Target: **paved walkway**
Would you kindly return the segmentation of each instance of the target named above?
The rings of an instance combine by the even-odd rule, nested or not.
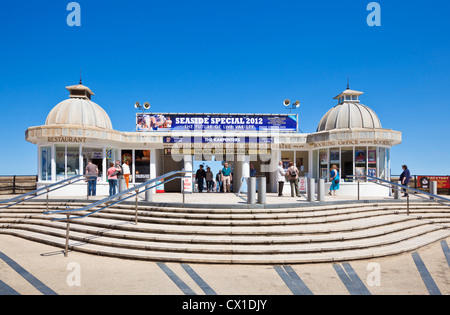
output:
[[[450,252],[448,246],[450,239],[435,243],[412,253],[391,257],[335,264],[312,264],[285,266],[211,265],[195,264],[157,263],[104,257],[88,255],[71,251],[66,259],[60,250],[53,247],[5,235],[0,235],[0,294],[38,295],[55,293],[60,295],[77,294],[138,294],[161,295],[217,294],[222,295],[261,295],[326,294],[337,295],[360,294],[404,294],[409,295],[450,294]]]

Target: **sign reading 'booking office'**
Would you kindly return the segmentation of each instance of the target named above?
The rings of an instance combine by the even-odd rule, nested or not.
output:
[[[298,116],[294,114],[285,115],[281,114],[257,114],[253,115],[239,114],[177,114],[161,113],[157,114],[153,113],[138,113],[136,116],[136,131],[148,131],[195,130],[203,131],[207,130],[212,131],[289,131],[298,132]]]

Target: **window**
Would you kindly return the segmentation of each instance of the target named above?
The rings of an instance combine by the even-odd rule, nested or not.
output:
[[[367,152],[366,147],[356,147],[355,150],[355,175],[366,175],[367,156]],[[366,178],[362,178],[360,179],[364,179]]]
[[[331,172],[331,168],[334,164],[337,168],[340,175],[341,172],[340,167],[340,149],[338,148],[330,148],[329,151],[330,156],[329,163],[329,167],[330,171]],[[331,175],[331,173],[330,172],[330,177]]]
[[[354,155],[353,153],[354,151],[352,147],[345,147],[341,148],[341,178],[346,182],[352,182],[353,178],[351,177],[346,176],[348,175],[354,175]]]
[[[149,180],[150,178],[150,150],[135,150],[135,175],[134,177],[136,182],[144,182]]]
[[[126,164],[129,166],[130,172],[131,175],[133,174],[133,150],[121,150],[121,156],[120,161],[121,159],[121,165]],[[134,182],[135,178],[134,176],[131,176],[130,177],[130,182]]]
[[[78,147],[70,147],[68,146],[66,151],[67,165],[66,167],[67,177],[71,177],[79,174],[79,152],[80,148]]]
[[[103,166],[102,168],[103,162],[103,156],[102,149],[100,148],[86,148],[82,147],[83,155],[83,164],[84,168],[83,172],[85,173],[86,171],[86,167],[88,163],[90,160],[93,164],[97,165],[99,173],[98,177],[102,178]]]
[[[51,146],[42,146],[40,149],[40,166],[41,164],[40,180],[45,181],[50,181],[52,180],[51,171],[51,162],[52,156],[51,151]]]
[[[318,154],[318,150],[314,150],[313,153],[313,165],[312,174],[312,178],[318,178],[319,161]]]
[[[389,151],[389,149],[384,149],[386,148],[379,147],[378,150],[378,158],[379,162],[378,166],[379,172],[379,178],[383,179],[387,179],[387,170],[386,155],[386,151]]]
[[[106,159],[107,165],[106,169],[109,169],[110,167],[110,163],[116,164],[116,160],[119,160],[117,159],[116,158],[116,150],[112,148],[106,148]]]
[[[66,173],[66,166],[65,168],[66,160],[66,150],[65,145],[58,145],[55,147],[56,155],[56,181],[60,181],[65,179]]]
[[[307,151],[296,151],[296,165],[299,171],[299,175],[303,177],[309,175],[309,152]]]
[[[330,165],[336,165],[339,169],[340,163],[340,152],[339,148],[330,148]]]
[[[329,181],[328,180],[328,149],[320,149],[319,152],[319,160],[320,168],[319,173],[320,179],[325,179],[325,182]]]
[[[281,154],[281,160],[283,163],[283,168],[286,170],[289,166],[289,162],[291,162],[295,163],[294,158],[294,152],[292,151],[282,151]]]
[[[368,167],[367,171],[367,175],[374,177],[378,177],[377,170],[377,151],[376,147],[369,147],[368,150],[367,157]],[[374,180],[369,178],[368,180],[372,181]]]

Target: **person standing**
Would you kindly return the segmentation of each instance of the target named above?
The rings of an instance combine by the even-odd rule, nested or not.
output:
[[[205,176],[207,188],[207,192],[212,192],[213,190],[214,183],[213,178],[213,174],[210,168],[211,167],[207,167],[206,175]]]
[[[252,163],[250,166],[250,177],[256,177],[257,171]]]
[[[231,192],[230,189],[232,179],[231,170],[231,169],[226,161],[222,170],[223,193],[224,191],[224,193],[228,192]]]
[[[206,173],[204,169],[203,170],[203,165],[200,165],[199,168],[196,173],[196,178],[198,185],[198,189],[200,193],[202,193],[204,184],[204,180],[206,176]]]
[[[294,196],[300,197],[300,195],[298,185],[299,172],[296,166],[294,166],[293,162],[289,162],[289,166],[287,170],[288,178],[291,188],[291,197],[295,197]]]
[[[250,163],[250,169],[249,173],[250,177],[256,177],[257,171],[252,163],[251,165]],[[256,191],[258,191],[258,181],[256,181]]]
[[[109,190],[109,196],[112,196],[116,194],[117,181],[118,177],[119,170],[115,167],[114,163],[110,163],[110,168],[108,168],[107,172],[108,176]]]
[[[222,190],[222,175],[221,170],[218,171],[220,172],[216,174],[216,191],[219,192]]]
[[[407,166],[408,165],[403,165],[402,167],[403,171],[400,177],[401,184],[404,186],[408,186],[411,176],[410,171]],[[403,188],[402,190],[404,193],[403,197],[407,197],[408,195],[407,189]]]
[[[286,178],[286,173],[283,168],[283,162],[281,161],[280,160],[276,171],[276,177],[278,184],[278,196],[282,196],[284,185]]]
[[[333,196],[336,196],[336,191],[339,190],[340,186],[339,188],[340,179],[338,170],[336,165],[332,165],[330,173],[330,178],[331,184],[329,194],[331,196],[333,192]]]
[[[128,164],[130,162],[126,161],[122,164],[122,170],[123,176],[126,182],[127,189],[129,189],[130,172],[130,168]]]
[[[119,181],[124,178],[123,175],[123,170],[121,165],[120,164],[120,160],[116,160],[115,164],[115,168],[118,170],[117,179],[116,185],[117,183],[116,191],[119,192]]]
[[[91,160],[89,160],[87,165],[86,168],[85,174],[87,178],[88,182],[88,195],[91,196],[96,196],[96,186],[98,174],[99,173],[97,165],[93,164]]]

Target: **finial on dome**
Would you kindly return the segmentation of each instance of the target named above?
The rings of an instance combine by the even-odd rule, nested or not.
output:
[[[82,86],[81,77],[80,75],[80,82],[78,85],[68,86],[66,88],[70,93],[69,97],[72,98],[77,98],[88,99],[90,100],[92,95],[95,95],[89,88],[83,85]]]
[[[349,90],[349,76],[348,74],[347,81],[347,90]],[[81,83],[81,80],[80,81]]]
[[[359,104],[359,96],[363,94],[363,92],[352,90],[349,89],[349,83],[347,89],[335,97],[333,98],[338,100],[338,104],[340,104],[347,101],[348,102],[358,102]]]

